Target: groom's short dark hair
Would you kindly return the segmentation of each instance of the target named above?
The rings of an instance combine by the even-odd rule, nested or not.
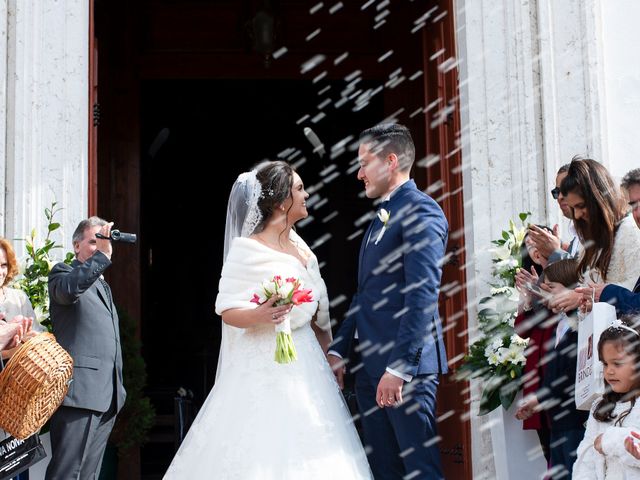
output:
[[[386,123],[377,125],[360,132],[360,143],[374,143],[372,150],[376,153],[385,156],[391,153],[395,153],[399,159],[400,169],[404,171],[410,170],[415,159],[415,147],[409,130],[406,126],[395,123]]]

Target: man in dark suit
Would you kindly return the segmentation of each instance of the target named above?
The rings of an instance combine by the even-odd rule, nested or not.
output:
[[[108,284],[101,275],[111,264],[112,247],[110,240],[96,238],[97,232],[109,239],[112,224],[97,217],[92,217],[80,222],[73,235],[73,245],[76,257],[70,266],[63,263],[55,264],[49,275],[50,314],[56,339],[70,354],[74,361],[73,379],[62,405],[51,418],[51,429],[52,457],[47,469],[46,479],[97,479],[108,438],[113,427],[117,413],[122,408],[126,396],[122,379],[122,355],[120,342],[118,317]]]
[[[369,459],[376,480],[408,477],[415,479],[443,479],[436,429],[436,393],[439,374],[447,372],[447,362],[438,312],[438,297],[448,232],[448,224],[441,209],[435,201],[417,188],[410,176],[410,171],[415,158],[415,149],[409,130],[399,124],[385,124],[363,131],[360,137],[358,179],[364,182],[366,197],[381,200],[379,215],[374,217],[363,239],[359,256],[358,289],[348,313],[331,346],[328,357],[339,383],[343,387],[344,363],[350,363],[351,371],[355,373],[355,387],[366,446],[371,448]]]

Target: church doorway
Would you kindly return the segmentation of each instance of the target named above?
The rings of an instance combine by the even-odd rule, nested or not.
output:
[[[94,180],[98,214],[116,221],[121,229],[140,233],[140,242],[133,248],[120,250],[109,280],[127,310],[136,318],[148,375],[146,391],[159,414],[149,442],[126,468],[121,468],[120,478],[160,478],[174,452],[174,396],[180,386],[192,392],[195,405],[201,404],[214,382],[221,322],[213,310],[221,266],[227,196],[234,177],[264,158],[283,158],[298,166],[306,185],[316,188],[311,220],[298,228],[319,258],[332,301],[332,318],[341,322],[355,285],[359,241],[357,220],[372,207],[355,176],[355,143],[359,131],[385,119],[395,119],[411,127],[417,148],[416,182],[442,204],[451,226],[449,251],[453,253],[443,275],[448,291],[442,296],[441,309],[447,330],[447,347],[450,359],[464,352],[466,324],[464,277],[464,250],[460,158],[456,143],[459,129],[452,2],[415,2],[385,9],[355,4],[317,7],[301,0],[213,2],[207,1],[144,0],[139,2],[94,0],[94,64],[92,79],[98,114],[94,134]],[[471,478],[470,435],[464,386],[445,377],[439,395],[441,445],[447,478]],[[255,41],[266,26],[257,20],[266,9],[274,21],[270,43]],[[326,154],[320,157],[304,134],[304,127],[311,128],[325,145]]]

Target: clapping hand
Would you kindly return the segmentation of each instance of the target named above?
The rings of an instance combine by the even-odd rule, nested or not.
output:
[[[579,307],[582,298],[582,294],[570,289],[568,289],[558,282],[544,282],[539,286],[544,290],[552,294],[554,296],[547,302],[547,307],[555,313],[570,311]]]
[[[604,454],[604,452],[602,448],[602,438],[603,434],[600,434],[595,438],[594,443],[594,449],[601,454],[605,455]]]
[[[518,270],[515,276],[515,285],[520,295],[520,302],[527,311],[532,307],[532,297],[528,290],[524,287],[528,283],[533,284],[537,284],[539,278],[535,268],[531,265],[531,272],[524,269],[518,269]]]
[[[540,254],[547,258],[556,250],[561,249],[561,241],[558,234],[559,228],[557,224],[553,226],[553,233],[552,233],[533,224],[529,226],[528,237],[533,246],[540,252]]]
[[[634,441],[634,436],[636,439],[640,439],[640,434],[635,431],[631,431],[631,435],[626,438],[624,442],[625,449],[634,457],[640,461],[640,445]]]
[[[524,287],[526,283],[536,284],[539,278],[537,273],[533,265],[530,272],[524,269],[518,269],[518,270],[515,276],[515,284],[517,289],[521,292],[525,292]]]
[[[525,420],[531,417],[535,413],[539,410],[539,403],[537,397],[534,395],[530,395],[522,401],[515,415],[518,420]]]
[[[27,339],[31,338],[33,318],[29,317],[25,317],[21,315],[18,315],[7,322],[3,320],[0,320],[0,348],[3,350],[16,347],[28,335]]]
[[[599,302],[601,294],[603,290],[607,284],[602,283],[600,284],[592,283],[590,282],[587,287],[578,287],[574,291],[582,295],[580,303],[580,309],[583,313],[587,313],[591,311],[594,302]]]

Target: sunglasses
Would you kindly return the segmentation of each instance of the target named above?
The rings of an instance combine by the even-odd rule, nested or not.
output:
[[[557,200],[561,192],[559,187],[556,187],[551,190],[551,194],[553,198],[553,199]]]

